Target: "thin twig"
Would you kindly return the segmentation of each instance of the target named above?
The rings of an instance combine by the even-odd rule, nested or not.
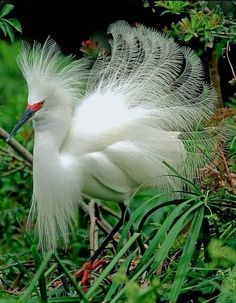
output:
[[[5,172],[0,174],[0,177],[5,177],[17,172],[24,169],[24,166],[19,166],[21,167],[18,167],[9,171]]]
[[[105,220],[100,218],[101,219],[97,219],[96,222],[97,226],[106,234],[109,234],[111,232],[112,228]]]
[[[98,246],[98,228],[96,224],[95,209],[95,204],[94,200],[91,200],[88,207],[89,208],[90,224],[90,247],[91,257],[93,253],[93,252],[97,250]]]
[[[227,43],[225,51],[227,60],[231,69],[232,75],[233,75],[233,79],[236,80],[236,75],[232,64],[229,57],[230,45],[228,40]]]
[[[20,271],[17,275],[15,279],[12,284],[12,289],[14,290],[18,287],[20,282],[24,276],[25,274],[25,272]]]
[[[3,156],[7,156],[17,160],[18,161],[25,164],[26,165],[31,168],[32,168],[32,164],[27,161],[24,159],[20,157],[16,154],[12,152],[8,149],[4,148],[1,146],[0,147],[0,151],[2,151],[2,153],[0,153]]]
[[[85,212],[83,213],[89,214],[89,208],[87,204],[85,202],[81,201],[79,203],[80,208]]]
[[[216,32],[212,31],[211,34],[217,37],[221,37],[224,38],[228,37],[233,38],[234,37],[234,33],[220,32]]]
[[[217,108],[222,108],[223,106],[223,102],[221,90],[220,83],[220,77],[218,67],[218,60],[217,58],[215,48],[211,53],[211,55],[209,68],[209,72],[211,80],[212,83],[217,93],[218,97],[216,101],[216,104]]]
[[[19,143],[15,140],[12,138],[6,143],[10,146],[22,157],[29,163],[32,164],[33,162],[33,158],[32,154]],[[1,139],[5,140],[7,139],[9,134],[2,128],[0,126],[0,138],[3,138]]]
[[[99,209],[100,208],[109,214],[118,219],[119,219],[119,215],[114,211],[108,207],[104,205],[99,205]]]
[[[96,223],[101,230],[107,234],[110,233],[111,229],[112,229],[108,223],[103,219],[97,218],[96,221]],[[89,209],[88,205],[84,201],[80,201],[80,204],[79,205],[81,209],[82,209],[85,214],[89,214]],[[86,199],[87,202],[90,200]]]
[[[222,156],[223,164],[225,168],[229,183],[231,191],[235,193],[236,193],[234,186],[234,181],[231,175],[226,159],[223,151],[220,149],[221,154]]]

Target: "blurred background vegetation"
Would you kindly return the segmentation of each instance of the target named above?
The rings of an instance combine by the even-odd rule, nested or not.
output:
[[[103,271],[103,280],[96,280],[98,273],[94,274],[95,282],[90,290],[84,294],[70,280],[70,275],[85,262],[89,255],[89,215],[85,208],[80,211],[78,226],[72,238],[70,248],[66,250],[60,249],[56,256],[48,255],[43,257],[37,249],[37,240],[31,231],[26,231],[26,225],[32,191],[32,166],[27,160],[16,152],[1,139],[0,144],[0,302],[107,302],[149,303],[160,302],[201,302],[234,303],[236,296],[236,237],[235,214],[236,198],[235,194],[236,156],[236,10],[235,1],[161,1],[146,0],[140,1],[143,12],[148,10],[153,16],[156,28],[171,35],[183,45],[187,45],[194,49],[203,61],[208,75],[219,95],[218,113],[212,118],[215,122],[222,122],[227,126],[228,134],[224,149],[220,150],[222,162],[208,169],[208,174],[201,184],[193,184],[192,190],[195,198],[191,201],[173,201],[174,208],[167,207],[158,191],[153,190],[138,193],[130,203],[131,215],[129,220],[106,252],[107,267]],[[27,89],[16,63],[16,58],[20,48],[21,26],[12,4],[0,0],[0,28],[3,38],[0,42],[0,128],[10,131],[25,109]],[[95,35],[91,32],[86,41],[79,41],[80,55],[96,57],[98,48],[105,45],[104,35]],[[119,213],[117,206],[109,201],[103,201],[104,208],[98,200],[93,206],[100,220],[108,226],[113,225],[117,219],[111,213]],[[31,153],[33,145],[33,134],[31,126],[27,124],[14,138]],[[135,231],[141,232],[144,251],[132,246],[136,236],[129,232],[133,223]],[[62,287],[56,287],[54,282],[62,277],[66,278]],[[159,205],[161,209],[144,217],[155,205]],[[104,231],[99,233],[99,241],[106,236]],[[108,267],[114,260],[114,265],[111,272]],[[124,251],[123,255],[118,255],[122,248]]]

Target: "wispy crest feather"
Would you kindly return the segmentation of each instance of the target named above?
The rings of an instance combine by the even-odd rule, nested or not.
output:
[[[32,79],[36,82],[43,80],[51,82],[51,85],[55,84],[59,87],[63,87],[77,98],[83,96],[84,88],[88,75],[88,59],[75,60],[73,55],[65,56],[61,51],[57,43],[49,37],[43,45],[38,42],[34,42],[33,46],[30,46],[27,42],[22,43],[21,51],[17,59],[18,64],[27,82],[30,83]]]

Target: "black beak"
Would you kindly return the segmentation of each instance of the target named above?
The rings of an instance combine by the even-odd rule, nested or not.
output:
[[[33,117],[36,112],[36,110],[33,110],[29,108],[28,107],[24,113],[23,117],[21,119],[15,126],[11,132],[6,140],[7,143],[21,127],[23,125],[31,118]]]

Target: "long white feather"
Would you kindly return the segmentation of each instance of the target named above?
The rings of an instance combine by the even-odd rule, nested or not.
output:
[[[29,91],[28,103],[33,103],[44,100],[44,106],[35,116],[34,122],[35,134],[34,159],[34,196],[31,213],[36,213],[40,245],[44,248],[56,249],[59,236],[67,245],[69,228],[82,193],[93,197],[118,201],[127,200],[138,187],[164,187],[175,190],[181,190],[183,184],[179,179],[170,177],[170,172],[163,161],[167,162],[179,171],[184,177],[192,178],[210,155],[213,147],[212,130],[205,132],[203,126],[213,112],[217,97],[212,87],[204,82],[203,66],[198,58],[190,49],[178,46],[172,38],[144,26],[133,27],[123,21],[119,21],[109,26],[108,33],[112,36],[110,57],[101,54],[90,72],[86,68],[90,63],[86,59],[74,61],[70,58],[63,58],[55,43],[49,40],[42,46],[35,44],[32,49],[24,47],[19,58],[19,63],[28,85]],[[205,148],[206,141],[209,148]]]

